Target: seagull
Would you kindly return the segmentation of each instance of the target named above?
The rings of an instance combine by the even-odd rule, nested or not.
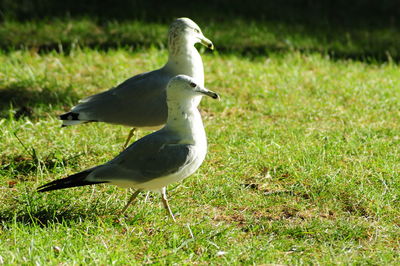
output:
[[[194,173],[200,166],[205,158],[207,150],[207,140],[200,113],[197,108],[203,95],[219,100],[219,95],[205,88],[193,78],[185,75],[178,75],[170,80],[167,86],[167,94],[168,118],[166,124],[163,128],[140,139],[135,142],[109,162],[61,179],[56,180],[39,187],[37,191],[42,192],[74,187],[104,183],[136,189],[121,213],[125,212],[128,207],[141,191],[157,191],[161,193],[162,202],[169,215],[176,221],[167,201],[166,188],[171,183],[180,181]]]
[[[194,78],[199,85],[204,86],[204,71],[201,56],[193,44],[200,43],[212,50],[214,47],[212,42],[204,36],[198,25],[189,18],[178,18],[170,25],[168,36],[168,47],[169,55],[167,63],[160,69],[136,75],[128,79],[117,86],[106,91],[88,97],[82,100],[68,112],[60,115],[60,119],[63,121],[62,126],[66,126],[92,122],[103,122],[128,126],[133,127],[124,146],[125,149],[136,128],[155,129],[161,128],[167,121],[167,109],[165,89],[170,79],[175,76],[181,74],[187,75]]]

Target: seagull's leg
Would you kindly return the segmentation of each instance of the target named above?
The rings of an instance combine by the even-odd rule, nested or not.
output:
[[[171,216],[174,222],[176,222],[175,218],[169,206],[166,193],[166,189],[164,186],[161,191],[161,196],[162,202],[169,215]]]
[[[146,204],[149,199],[149,197],[150,191],[148,191],[145,198],[144,202],[145,202]]]
[[[120,213],[120,215],[121,215],[126,211],[128,207],[134,200],[142,190],[140,189],[139,189],[135,191],[132,195],[128,202],[125,206]]]
[[[128,137],[123,147],[123,150],[125,150],[129,143],[129,142],[133,136],[136,130],[136,128],[132,128],[129,133],[128,136]]]

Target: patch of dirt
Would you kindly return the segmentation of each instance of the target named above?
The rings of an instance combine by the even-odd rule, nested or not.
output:
[[[258,191],[263,192],[263,194],[267,195],[282,194],[291,193],[291,191],[287,190],[271,189],[269,186],[269,184],[251,183],[245,183],[240,185],[244,186],[243,187]]]
[[[257,211],[254,214],[255,217],[260,220],[269,220],[273,221],[290,220],[295,219],[304,220],[308,220],[317,218],[328,219],[333,219],[336,217],[332,211],[322,212],[319,210],[314,208],[312,209],[300,210],[294,207],[290,206],[278,206],[274,209],[269,209]]]
[[[343,193],[339,198],[343,205],[343,210],[353,215],[361,216],[367,218],[369,218],[373,216],[368,210],[368,208],[366,207],[364,202],[360,199],[356,198],[351,195],[346,194],[348,193]]]
[[[230,214],[227,213],[226,208],[217,207],[213,207],[210,211],[213,220],[217,222],[221,222],[234,223],[239,226],[241,227],[246,225],[246,220],[244,216],[240,211],[234,209],[234,213]]]

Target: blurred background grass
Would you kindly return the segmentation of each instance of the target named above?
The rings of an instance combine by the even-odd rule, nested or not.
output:
[[[304,52],[321,52],[335,58],[347,58],[368,61],[377,61],[400,60],[400,33],[399,28],[400,2],[394,0],[374,1],[370,0],[362,1],[297,0],[271,1],[252,0],[248,1],[228,0],[206,1],[184,1],[180,0],[166,1],[157,0],[141,1],[136,0],[104,1],[91,1],[9,0],[0,0],[0,48],[7,50],[26,48],[44,51],[56,49],[67,51],[76,46],[83,46],[102,49],[125,47],[164,47],[167,27],[174,18],[184,16],[190,17],[204,29],[206,35],[211,36],[216,45],[218,52],[234,52],[250,56],[254,56],[298,50]]]

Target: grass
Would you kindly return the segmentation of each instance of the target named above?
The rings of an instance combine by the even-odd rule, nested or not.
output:
[[[395,25],[376,26],[362,25],[346,26],[316,25],[298,24],[269,21],[253,21],[234,18],[221,21],[200,19],[195,21],[203,28],[205,34],[213,41],[218,51],[223,53],[232,52],[248,55],[264,55],[272,53],[293,51],[314,52],[328,54],[333,58],[347,58],[369,60],[388,61],[392,60],[399,61],[400,57],[400,52],[398,44],[400,40],[400,32]],[[62,19],[61,18],[20,22],[8,20],[0,24],[0,48],[7,50],[26,48],[37,50],[44,50],[55,49],[68,51],[78,46],[101,48],[152,47],[164,48],[168,23],[152,23],[141,21],[98,21],[91,19]]]
[[[132,52],[122,49],[103,51],[88,49],[73,49],[67,54],[53,52],[39,54],[31,50],[4,52],[0,53],[0,161],[0,260],[6,264],[84,264],[171,263],[259,264],[263,263],[286,264],[394,264],[400,259],[399,158],[400,131],[399,126],[400,69],[397,63],[372,64],[350,60],[334,60],[318,53],[291,52],[264,56],[243,57],[235,54],[207,54],[203,55],[207,87],[222,94],[221,102],[204,99],[201,108],[209,142],[209,152],[202,168],[183,182],[169,186],[170,205],[177,216],[177,223],[173,224],[161,206],[159,196],[153,193],[146,203],[143,194],[135,206],[128,209],[127,217],[116,216],[130,195],[127,190],[103,185],[40,194],[34,191],[36,187],[46,182],[107,161],[119,153],[129,128],[101,124],[91,124],[62,129],[56,115],[66,110],[80,98],[110,87],[132,75],[161,66],[168,56],[164,49],[149,48]]]

